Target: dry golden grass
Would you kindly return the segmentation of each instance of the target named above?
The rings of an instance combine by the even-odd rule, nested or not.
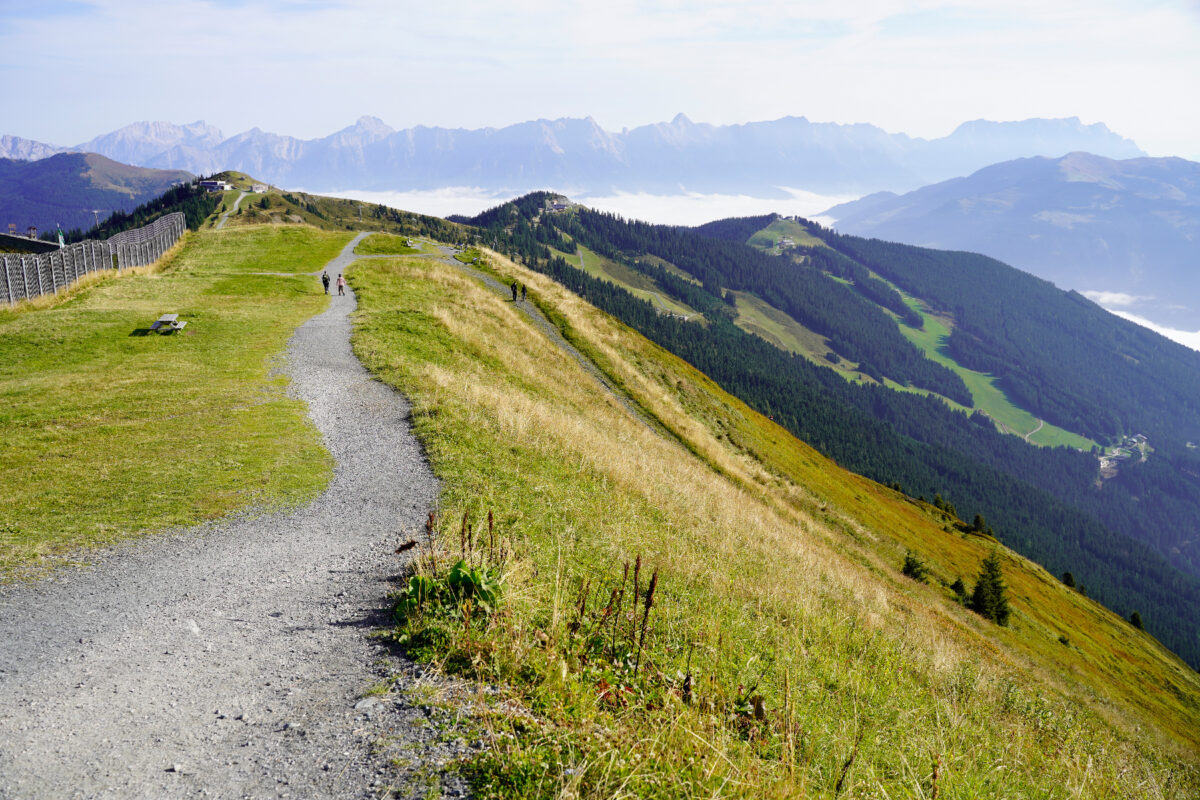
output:
[[[546,750],[570,750],[572,769],[532,792],[549,796],[790,796],[830,794],[859,734],[868,737],[843,794],[929,796],[930,753],[942,759],[942,796],[1185,796],[1195,787],[1196,703],[1171,703],[1140,685],[1150,676],[1197,698],[1196,677],[1141,633],[1124,640],[1127,624],[1063,588],[1023,558],[1003,556],[1017,614],[1010,629],[998,629],[950,601],[947,589],[910,582],[897,569],[907,547],[919,552],[948,583],[958,573],[971,580],[993,543],[943,532],[940,514],[835,466],[694,372],[544,277],[490,254],[492,268],[527,285],[536,303],[561,322],[569,338],[674,436],[662,436],[640,423],[509,304],[450,267],[427,261],[360,262],[350,273],[363,304],[355,339],[357,352],[374,371],[411,394],[416,425],[445,484],[443,505],[478,516],[492,507],[520,546],[523,579],[509,578],[509,617],[492,635],[489,672],[516,682],[556,725],[502,756],[510,765],[545,764]],[[671,707],[612,715],[598,706],[587,668],[537,647],[532,633],[543,628],[561,642],[582,581],[608,586],[637,554],[663,574],[656,615],[654,666],[668,676],[687,662],[700,678],[700,710]],[[732,704],[742,687],[756,686],[770,711],[767,738],[743,741],[715,710]],[[1071,656],[1047,631],[1065,608],[1098,640]],[[1073,677],[1067,663],[1092,658],[1120,640],[1127,655]],[[595,724],[616,733],[600,744],[583,735]],[[1162,761],[1163,745],[1186,760]]]
[[[922,556],[945,586],[960,576],[970,583],[994,542],[942,531],[945,521],[933,507],[920,505],[867,479],[833,468],[825,458],[732,397],[683,362],[658,349],[545,276],[488,253],[504,272],[527,284],[564,316],[576,333],[572,338],[594,354],[653,414],[719,470],[747,486],[757,487],[767,502],[783,498],[800,515],[791,517],[806,533],[820,535],[840,553],[853,552],[857,563],[871,566],[873,582],[888,577],[904,596],[911,596],[915,584],[896,575],[895,567],[909,548]],[[1196,673],[1169,651],[1104,607],[1065,587],[1040,566],[1002,548],[1004,569],[1018,616],[1011,627],[1022,634],[1015,637],[952,605],[930,621],[959,633],[964,629],[985,634],[982,645],[1038,674],[1038,678],[1123,725],[1132,710],[1139,718],[1136,727],[1171,731],[1161,739],[1193,752],[1200,744],[1200,682]],[[830,536],[828,527],[813,524],[814,505],[819,502],[831,512],[820,515],[849,528],[853,535]],[[928,588],[920,593],[937,595],[944,599],[946,592]],[[1112,700],[1120,698],[1123,708],[1113,715]],[[1073,647],[1063,647],[1058,636],[1067,635]],[[672,367],[646,368],[655,362]],[[997,634],[1006,647],[998,647]]]

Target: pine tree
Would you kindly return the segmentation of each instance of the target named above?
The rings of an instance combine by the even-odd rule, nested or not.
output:
[[[1070,572],[1064,572],[1062,577],[1062,581],[1064,585],[1070,588],[1075,588],[1076,584],[1073,574]]]
[[[1144,630],[1143,622],[1139,612],[1133,611],[1130,617],[1130,622],[1132,626],[1139,630]]]
[[[920,558],[911,551],[907,551],[902,568],[902,574],[915,580],[922,583],[927,583],[928,579],[928,568]]]
[[[968,603],[969,598],[965,584],[960,575],[950,586],[952,593],[953,591],[958,602],[964,605]]]
[[[971,598],[970,607],[978,614],[1001,625],[1006,625],[1011,612],[1006,595],[1006,586],[1003,580],[998,555],[993,551],[984,561]]]

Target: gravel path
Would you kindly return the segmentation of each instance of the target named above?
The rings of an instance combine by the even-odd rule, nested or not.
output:
[[[234,204],[226,211],[221,216],[215,225],[215,229],[222,229],[225,225],[228,218],[238,207],[243,198],[247,196],[247,192],[241,191],[239,195],[235,200]]]
[[[289,344],[287,371],[338,464],[332,484],[316,501],[294,512],[246,517],[143,539],[97,554],[91,566],[40,581],[0,588],[0,798],[275,797],[321,798],[378,796],[397,775],[386,767],[379,743],[411,753],[419,771],[454,754],[438,743],[425,719],[433,710],[412,704],[403,693],[362,700],[360,695],[383,675],[397,675],[402,687],[418,680],[421,673],[367,638],[383,620],[388,580],[400,570],[395,544],[422,525],[438,487],[409,428],[407,402],[369,376],[350,352],[348,315],[356,305],[351,292],[297,330]],[[346,270],[359,236],[327,268],[332,274]],[[449,797],[463,793],[462,783],[442,787]]]

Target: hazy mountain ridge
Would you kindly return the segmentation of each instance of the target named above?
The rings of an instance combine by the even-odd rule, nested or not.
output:
[[[928,186],[901,196],[878,193],[825,211],[843,232],[931,247],[982,252],[1054,282],[1059,286],[1092,293],[1107,293],[1108,305],[1120,305],[1161,325],[1200,329],[1200,286],[1195,279],[1200,228],[1200,163],[1177,158],[1145,158],[1114,160],[1086,153],[1072,153],[1059,159],[1029,158],[992,165],[967,176]]]
[[[400,191],[465,186],[497,191],[524,191],[549,185],[583,193],[640,192],[675,194],[683,191],[784,196],[780,186],[824,193],[859,193],[887,189],[901,191],[969,172],[999,160],[1035,155],[1058,156],[1077,149],[1122,159],[1144,155],[1133,142],[1117,135],[1102,124],[1084,125],[1076,118],[997,123],[981,120],[965,123],[948,136],[930,140],[889,133],[874,125],[811,122],[803,116],[733,125],[696,124],[681,113],[672,120],[615,132],[607,131],[593,118],[536,119],[500,128],[456,129],[420,126],[396,131],[377,118],[367,116],[329,136],[307,140],[253,129],[227,138],[203,121],[181,126],[163,122],[138,122],[70,149],[10,137],[0,140],[0,156],[84,150],[147,167],[183,169],[202,174],[229,168],[250,173],[276,184],[325,191],[351,188]]]
[[[90,228],[97,219],[104,220],[115,210],[130,211],[140,204],[158,196],[177,183],[192,179],[191,173],[179,170],[163,170],[132,167],[93,153],[61,153],[36,161],[0,159],[0,225],[14,223],[21,233],[31,224],[44,231],[61,224],[64,231]]]

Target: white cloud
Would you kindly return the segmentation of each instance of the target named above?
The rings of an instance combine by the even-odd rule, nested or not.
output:
[[[643,193],[623,193],[607,196],[577,197],[577,201],[596,209],[616,213],[625,217],[662,224],[697,225],[723,218],[777,213],[808,217],[833,205],[855,199],[855,196],[829,196],[796,190],[787,190],[791,196],[787,199],[754,197],[745,195],[734,195],[690,193],[668,196]]]
[[[1100,305],[1105,307],[1114,306],[1129,306],[1141,301],[1153,299],[1151,296],[1132,295],[1127,293],[1095,290],[1083,290],[1081,294]]]
[[[1143,318],[1124,311],[1113,309],[1107,309],[1110,313],[1149,329],[1165,337],[1192,349],[1200,352],[1200,331],[1187,331],[1163,327]]]
[[[334,191],[323,191],[318,194],[384,205],[393,208],[441,217],[457,214],[472,216],[509,200],[511,196],[500,196],[477,187],[447,187],[435,190],[399,192],[356,190]],[[306,189],[297,188],[296,191],[306,192]]]
[[[569,195],[574,200],[596,209],[619,214],[625,217],[660,224],[695,225],[723,218],[778,213],[789,215],[810,216],[832,205],[853,200],[856,196],[827,196],[799,190],[785,189],[789,198],[761,198],[752,196],[690,193],[668,196],[643,193],[623,193],[606,196]],[[320,193],[422,213],[444,217],[451,214],[473,215],[512,199],[513,195],[487,191],[477,187],[450,187],[438,190],[398,192],[351,190]]]

